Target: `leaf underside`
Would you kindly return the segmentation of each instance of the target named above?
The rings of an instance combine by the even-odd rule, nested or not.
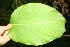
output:
[[[11,16],[10,23],[12,24],[12,28],[10,30],[8,36],[9,34],[9,36],[13,41],[22,43],[28,45],[35,45],[36,46],[45,44],[50,42],[57,38],[60,38],[63,34],[65,31],[65,21],[66,23],[65,19],[58,11],[51,7],[47,5],[39,3],[30,3],[23,5],[19,7],[13,12]]]

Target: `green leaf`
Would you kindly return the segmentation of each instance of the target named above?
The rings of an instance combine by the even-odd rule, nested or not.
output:
[[[65,31],[65,23],[66,21],[62,14],[61,15],[58,11],[51,7],[47,5],[39,3],[30,3],[23,5],[19,7],[13,12],[11,16],[10,23],[12,24],[12,28],[10,30],[8,36],[9,34],[9,36],[13,41],[22,43],[28,45],[35,45],[36,46],[45,44],[50,42],[56,39],[56,38],[60,38],[63,34]]]

